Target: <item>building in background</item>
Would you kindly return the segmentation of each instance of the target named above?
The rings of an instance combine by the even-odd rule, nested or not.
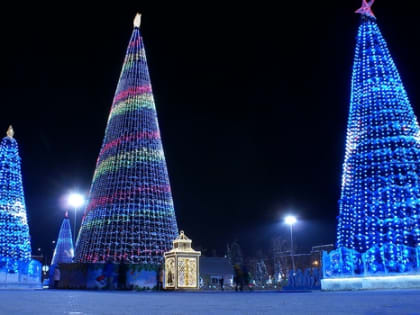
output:
[[[220,281],[223,277],[225,289],[233,286],[233,278],[234,276],[233,267],[228,258],[224,257],[203,257],[203,255],[200,259],[200,287],[204,289],[220,289]]]
[[[311,255],[311,263],[313,267],[321,267],[322,265],[322,256],[323,252],[329,253],[330,252],[335,249],[334,244],[327,244],[325,245],[312,246]]]

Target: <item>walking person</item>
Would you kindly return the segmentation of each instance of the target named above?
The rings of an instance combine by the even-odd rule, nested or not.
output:
[[[158,290],[163,290],[164,274],[164,268],[162,264],[159,269],[159,273],[158,286]]]
[[[242,268],[243,282],[243,283],[247,289],[252,290],[251,284],[250,281],[250,275],[246,266],[244,265]]]
[[[239,264],[235,264],[234,266],[234,270],[235,276],[234,275],[235,287],[235,291],[242,291],[243,289],[243,277],[240,265]]]
[[[61,273],[59,268],[58,265],[57,265],[54,270],[53,281],[54,279],[54,289],[57,289],[58,287],[59,282],[61,279]]]
[[[220,279],[220,285],[221,291],[224,291],[224,279],[223,275]]]
[[[127,281],[128,263],[124,258],[119,265],[118,274],[118,289],[122,290],[126,290],[127,289],[127,285],[126,283]]]
[[[112,290],[114,285],[113,286],[114,278],[114,265],[112,262],[111,258],[108,258],[106,263],[104,267],[104,275],[106,278],[107,283],[106,287],[108,290]]]

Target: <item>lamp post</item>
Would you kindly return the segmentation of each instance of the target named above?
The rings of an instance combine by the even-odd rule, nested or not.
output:
[[[73,207],[74,211],[74,232],[73,236],[74,240],[74,244],[75,244],[76,238],[76,234],[77,216],[77,212],[78,208],[82,206],[85,202],[84,196],[78,193],[70,193],[67,198],[67,202],[69,206]]]
[[[290,226],[291,247],[291,252],[290,250],[292,263],[293,273],[295,272],[294,254],[293,243],[293,223],[294,225],[297,221],[296,217],[291,215],[289,215],[285,217],[284,222]]]

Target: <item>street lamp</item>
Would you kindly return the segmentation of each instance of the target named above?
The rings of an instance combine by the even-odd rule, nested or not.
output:
[[[291,256],[293,272],[294,274],[295,270],[294,255],[293,250],[294,252],[293,245],[293,223],[294,225],[297,221],[297,219],[295,216],[289,215],[285,217],[284,222],[290,226],[291,245]]]
[[[84,196],[78,193],[72,193],[67,196],[67,202],[69,206],[73,207],[74,211],[74,244],[76,240],[76,238],[77,212],[78,208],[82,206],[85,202]]]

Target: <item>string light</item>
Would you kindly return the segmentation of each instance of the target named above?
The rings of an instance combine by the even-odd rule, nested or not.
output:
[[[13,138],[14,134],[13,129],[10,125],[6,138],[5,136],[0,143],[0,260],[7,260],[10,264],[7,269],[17,272],[18,268],[18,262],[30,263],[31,255],[31,248],[30,239],[22,181],[21,166],[21,159],[19,154],[17,141]]]
[[[162,261],[163,253],[171,248],[172,242],[176,237],[178,232],[167,168],[160,134],[155,106],[143,42],[136,22],[129,44],[108,120],[103,143],[96,165],[87,205],[76,245],[75,260],[81,262],[104,262],[110,259],[116,262],[124,260],[134,263],[149,263],[156,264]]]
[[[365,10],[361,12],[362,16],[357,38],[353,69],[350,106],[339,208],[337,239],[338,250],[329,254],[330,262],[326,263],[329,274],[338,273],[360,274],[393,273],[416,271],[420,266],[420,179],[420,133],[419,126],[396,67],[370,8],[371,3],[364,2]]]
[[[51,265],[55,265],[61,263],[73,263],[74,251],[70,221],[67,212],[60,228],[60,229],[53,256],[51,263]]]

